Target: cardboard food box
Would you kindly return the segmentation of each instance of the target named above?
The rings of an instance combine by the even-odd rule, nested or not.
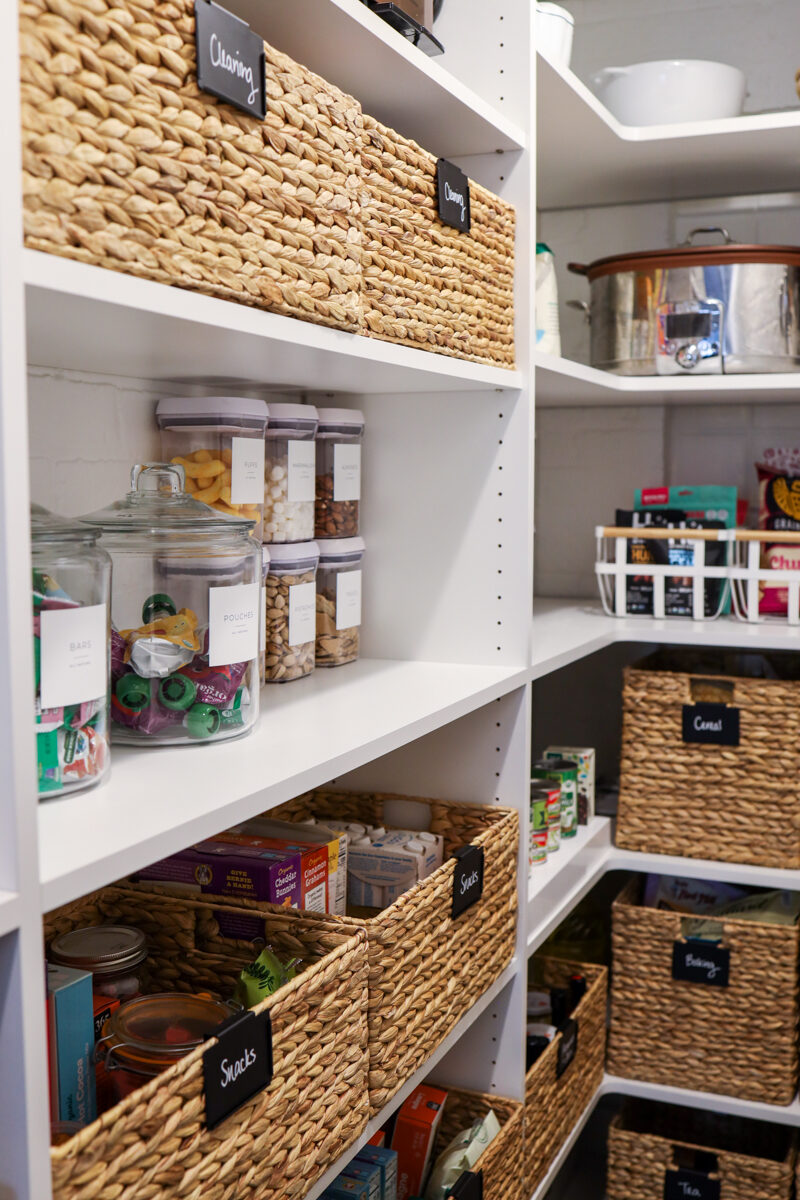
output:
[[[305,848],[326,844],[328,851],[328,911],[336,915],[346,915],[348,839],[346,832],[334,830],[321,823],[312,824],[288,822],[269,818],[259,817],[243,823],[226,832],[285,840],[287,845]]]
[[[51,1115],[54,1121],[74,1122],[82,1126],[90,1123],[97,1117],[94,1060],[94,1010],[91,972],[47,963],[47,1004]]]
[[[405,1200],[423,1193],[433,1148],[448,1092],[428,1085],[419,1085],[402,1105],[397,1115],[392,1138],[392,1149],[397,1152],[397,1200]]]

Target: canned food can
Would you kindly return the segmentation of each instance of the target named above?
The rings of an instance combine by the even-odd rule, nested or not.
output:
[[[564,759],[542,759],[534,763],[533,772],[534,778],[554,780],[560,785],[560,817],[561,835],[565,838],[573,837],[577,832],[578,824],[577,777],[577,765]]]

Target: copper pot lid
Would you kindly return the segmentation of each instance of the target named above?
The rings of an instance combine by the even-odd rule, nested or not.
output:
[[[673,249],[660,249],[621,254],[600,258],[589,264],[569,263],[567,268],[574,273],[584,275],[591,281],[603,276],[624,272],[705,266],[722,266],[740,264],[766,264],[800,266],[800,246],[746,244],[734,242],[727,230],[720,227],[701,227],[691,231],[685,242]],[[693,239],[700,234],[720,234],[724,240],[722,245],[696,245]]]

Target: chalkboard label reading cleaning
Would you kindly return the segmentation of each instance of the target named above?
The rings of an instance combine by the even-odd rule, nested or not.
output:
[[[482,896],[483,885],[484,853],[482,847],[467,845],[454,852],[456,863],[453,880],[453,895],[451,917],[456,918],[477,902]]]
[[[452,1200],[483,1200],[483,1172],[481,1170],[476,1172],[464,1171],[458,1178],[448,1193]]]
[[[682,716],[682,734],[684,743],[693,743],[733,746],[740,745],[740,709],[721,704],[705,703],[698,703],[694,705],[684,705]]]
[[[469,232],[471,227],[469,179],[458,167],[441,157],[437,162],[436,177],[438,213],[442,222],[463,232]]]
[[[264,121],[266,114],[265,58],[263,41],[247,24],[211,0],[195,0],[194,8],[196,32],[197,80],[199,88]]]
[[[711,1178],[706,1174],[699,1172],[683,1169],[674,1170],[668,1169],[665,1175],[664,1200],[721,1200],[721,1182],[719,1178]]]
[[[203,1058],[203,1069],[207,1128],[212,1129],[252,1097],[271,1083],[273,1071],[271,1023],[268,1012],[257,1014],[251,1010],[232,1015],[213,1033],[218,1042],[206,1051]]]
[[[558,1049],[557,1058],[557,1078],[561,1077],[574,1060],[578,1047],[578,1022],[570,1017],[560,1028],[561,1038]]]
[[[712,986],[725,987],[729,986],[730,958],[730,950],[720,945],[698,939],[677,940],[673,947],[673,962],[672,973],[673,979]]]

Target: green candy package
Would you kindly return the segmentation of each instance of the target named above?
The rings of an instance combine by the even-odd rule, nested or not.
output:
[[[234,995],[234,1001],[246,1008],[254,1007],[295,977],[297,966],[300,960],[296,958],[285,965],[269,947],[265,947],[254,961],[242,969]]]

